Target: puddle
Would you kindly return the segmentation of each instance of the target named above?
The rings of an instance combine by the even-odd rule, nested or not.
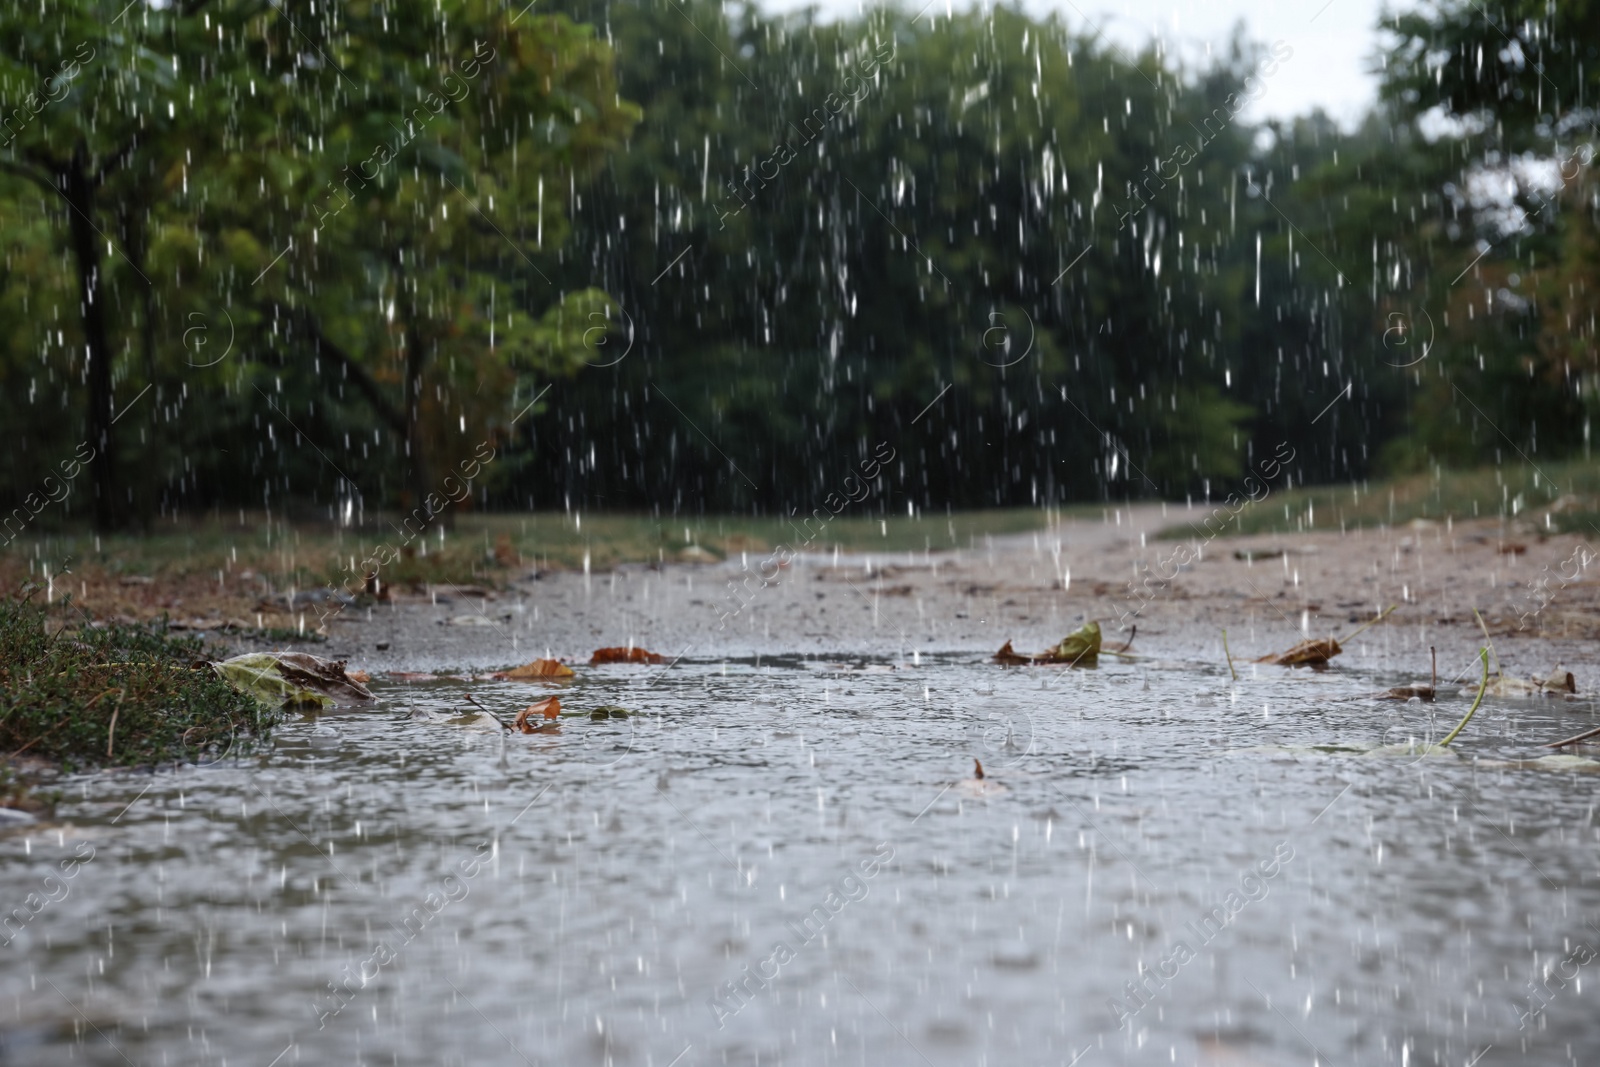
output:
[[[0,1062],[328,1063],[1072,1063],[1313,1063],[1383,1063],[1464,1064],[1490,1043],[1517,1062],[1568,1062],[1564,1048],[1594,1048],[1593,1012],[1573,980],[1550,992],[1536,1022],[1519,1031],[1529,980],[1600,937],[1590,758],[1537,748],[1592,721],[1590,705],[1491,699],[1444,756],[1375,758],[1373,750],[1437,741],[1471,704],[1452,693],[1431,706],[1360,699],[1406,679],[1359,671],[1256,671],[1231,684],[1224,666],[1103,663],[1097,670],[997,669],[976,655],[923,655],[915,665],[887,658],[683,660],[667,670],[621,666],[589,671],[564,684],[374,679],[377,708],[300,717],[283,726],[269,752],[175,773],[70,777],[56,822],[0,836],[0,904],[12,909],[0,951]],[[527,703],[560,693],[559,733],[511,734],[466,699],[467,693],[507,722]]]

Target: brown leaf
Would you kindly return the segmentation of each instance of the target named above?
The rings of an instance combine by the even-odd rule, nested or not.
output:
[[[985,779],[985,774],[982,767],[981,762],[975,759],[975,772],[974,777],[979,780]]]
[[[616,646],[598,649],[592,655],[589,665],[600,665],[616,663],[634,663],[657,664],[664,662],[664,657],[641,648]]]
[[[1038,654],[1027,654],[1017,653],[1009,640],[994,656],[994,661],[1006,665],[1033,665],[1056,664],[1094,666],[1102,645],[1102,636],[1098,621],[1091,620],[1083,626],[1069,634],[1054,648]]]
[[[1392,688],[1382,693],[1374,694],[1373,698],[1405,701],[1414,698],[1418,699],[1424,702],[1433,702],[1436,697],[1436,691],[1434,686],[1421,683],[1411,685]]]
[[[279,666],[279,671],[286,680],[344,702],[370,702],[375,699],[362,683],[368,679],[364,677],[357,679],[347,675],[344,662],[327,660],[307,653],[282,652],[275,653]]]
[[[1577,693],[1574,675],[1570,672],[1563,672],[1558,664],[1554,672],[1539,683],[1547,690],[1571,693]]]
[[[1028,665],[1036,661],[1032,657],[1016,653],[1013,649],[1012,642],[1008,640],[1005,644],[993,657],[996,662],[1006,665]]]
[[[497,680],[522,680],[548,678],[560,678],[573,677],[575,673],[572,669],[553,659],[540,659],[506,671],[493,673],[491,677]]]
[[[1336,638],[1328,637],[1302,641],[1283,653],[1262,657],[1256,661],[1285,666],[1316,665],[1324,665],[1333,657],[1341,653],[1342,649]]]
[[[514,724],[516,728],[525,733],[537,732],[541,728],[530,724],[528,719],[535,715],[541,715],[548,720],[554,720],[560,715],[561,705],[558,697],[554,696],[528,706],[519,714]]]

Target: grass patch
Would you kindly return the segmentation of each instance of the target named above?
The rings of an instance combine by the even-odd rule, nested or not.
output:
[[[199,639],[170,637],[161,627],[115,625],[67,630],[30,598],[0,598],[0,756],[50,759],[71,768],[93,765],[149,765],[189,759],[228,747],[241,737],[262,737],[272,723],[249,696],[233,689],[204,664],[204,650]]]
[[[315,624],[315,612],[290,611],[283,594],[331,587],[359,592],[359,565],[388,546],[396,558],[380,569],[380,581],[393,587],[496,586],[528,568],[607,570],[619,564],[720,558],[772,550],[780,543],[812,550],[900,552],[970,547],[988,536],[1041,530],[1062,512],[1020,508],[938,515],[833,518],[807,543],[804,528],[772,517],[730,516],[667,518],[615,513],[460,514],[453,529],[404,538],[394,518],[371,518],[349,527],[324,522],[295,524],[261,514],[213,515],[164,523],[148,534],[107,536],[72,531],[19,539],[0,553],[0,588],[36,582],[50,604],[69,594],[98,617],[213,617],[277,636],[298,635]]]
[[[473,520],[485,549],[502,537],[527,561],[547,568],[576,569],[587,561],[592,568],[606,569],[620,563],[675,561],[699,548],[717,557],[771,551],[781,543],[807,551],[900,552],[965,548],[981,542],[984,537],[1041,530],[1056,513],[1034,508],[871,518],[842,515],[829,520],[811,540],[797,515],[793,523],[770,516],[712,516],[673,518],[612,514],[574,516],[548,513],[486,516]]]
[[[1227,534],[1285,533],[1398,525],[1418,519],[1437,521],[1488,518],[1524,521],[1547,533],[1600,533],[1600,465],[1576,460],[1537,465],[1510,464],[1459,471],[1440,469],[1415,475],[1336,486],[1308,487],[1274,493],[1257,503],[1248,506],[1222,530]],[[1195,536],[1195,530],[1185,524],[1161,531],[1162,538],[1177,539]]]

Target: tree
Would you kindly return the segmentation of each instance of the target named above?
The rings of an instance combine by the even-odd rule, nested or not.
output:
[[[273,478],[288,492],[290,468],[321,479],[317,463],[336,465],[340,497],[363,492],[322,447],[369,419],[344,394],[346,382],[398,443],[407,496],[416,507],[435,489],[433,467],[456,456],[470,415],[479,439],[504,431],[531,377],[570,373],[605,335],[610,299],[591,286],[563,292],[538,281],[538,259],[559,255],[567,189],[623,138],[638,112],[614,92],[610,52],[586,26],[474,0],[388,3],[137,2],[117,12],[90,0],[52,0],[47,9],[0,16],[11,49],[0,63],[1,172],[40,191],[77,280],[78,314],[61,321],[83,344],[97,527],[121,525],[136,481],[165,498],[198,485],[197,468],[257,485],[270,503]],[[153,390],[142,415],[140,476],[124,478],[119,433],[139,424],[113,403],[113,385],[126,378],[126,403]],[[190,346],[225,324],[237,357],[220,366]],[[21,275],[14,267],[45,265],[32,255],[12,264],[11,290],[46,285],[45,274]],[[278,442],[308,437],[320,459],[283,456]],[[192,406],[190,385],[217,391],[213,404]],[[265,402],[273,465],[257,432]],[[16,203],[25,196],[15,184],[0,191]]]

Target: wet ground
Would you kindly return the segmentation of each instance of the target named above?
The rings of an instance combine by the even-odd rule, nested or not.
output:
[[[1104,658],[1095,670],[998,669],[987,658],[1005,639],[1043,648],[1086,617],[1115,618],[1082,587],[1111,576],[1061,575],[1051,543],[1024,541],[920,560],[801,559],[718,632],[711,607],[733,566],[543,577],[500,597],[411,606],[336,625],[328,648],[377,673],[378,707],[295,717],[264,751],[198,768],[66,777],[56,821],[0,835],[0,903],[9,910],[0,957],[0,1063],[847,1064],[1582,1064],[1600,1051],[1591,972],[1600,950],[1595,763],[1538,747],[1595,724],[1584,645],[1496,639],[1508,671],[1563,657],[1578,676],[1578,698],[1489,698],[1449,754],[1401,752],[1407,739],[1440,738],[1471,705],[1473,631],[1401,612],[1319,673],[1239,663],[1233,680],[1210,623],[1176,587],[1140,613],[1139,662]],[[483,669],[633,640],[669,656],[665,665],[586,668],[562,685],[487,681]],[[1238,606],[1229,627],[1235,659],[1292,645],[1308,605],[1269,595]],[[558,733],[512,736],[468,703],[466,693],[503,716],[555,691],[569,713],[620,705],[628,718],[563,717]],[[1430,643],[1450,684],[1438,705],[1374,701],[1373,692],[1425,676]],[[1138,541],[1116,523],[1059,553],[1067,565],[1097,537]],[[1312,634],[1354,628],[1329,613],[1306,625]],[[381,674],[402,668],[454,675],[421,682]]]

